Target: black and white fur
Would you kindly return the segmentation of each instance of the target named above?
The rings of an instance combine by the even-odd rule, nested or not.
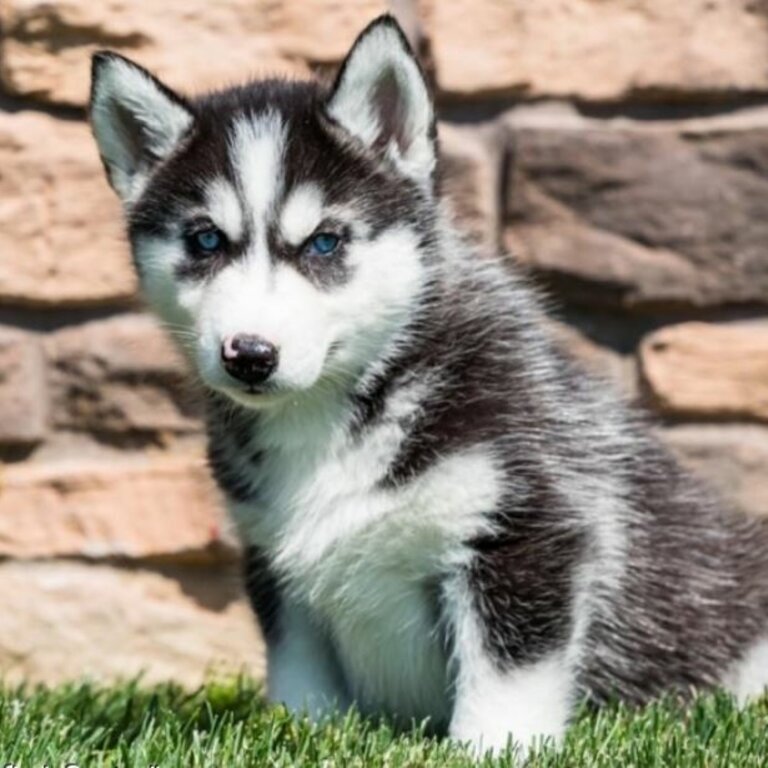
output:
[[[576,702],[619,698],[638,704],[660,693],[723,685],[741,698],[760,692],[768,681],[768,535],[762,524],[727,513],[700,494],[615,397],[559,353],[547,332],[540,303],[522,275],[507,263],[477,255],[457,236],[440,202],[434,110],[421,71],[395,21],[384,16],[361,33],[330,90],[314,82],[263,81],[189,100],[173,93],[138,66],[113,53],[94,57],[91,121],[109,179],[123,201],[133,252],[146,297],[188,354],[207,392],[210,460],[247,550],[247,587],[267,636],[269,697],[315,713],[350,705],[405,721],[428,718],[433,729],[482,749],[503,747],[511,737],[524,748],[540,737],[561,739]],[[280,364],[263,388],[246,387],[223,370],[220,350],[224,338],[239,332],[258,334],[279,348]],[[227,246],[211,256],[190,253],[184,234],[200,220],[224,233]],[[337,232],[342,245],[329,257],[314,256],[305,245],[316,231]]]

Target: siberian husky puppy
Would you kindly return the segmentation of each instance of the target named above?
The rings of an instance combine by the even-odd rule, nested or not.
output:
[[[429,719],[432,728],[483,751],[515,742],[522,750],[539,738],[561,739],[577,701],[644,703],[661,692],[723,685],[741,697],[760,692],[768,681],[768,537],[764,525],[724,511],[699,492],[616,397],[562,356],[550,337],[538,296],[512,264],[476,254],[457,234],[441,202],[435,113],[422,72],[395,20],[384,15],[361,33],[329,89],[315,82],[259,81],[192,99],[176,94],[139,66],[112,52],[94,56],[90,119],[109,181],[121,199],[143,294],[186,352],[207,393],[210,464],[228,502],[246,553],[246,585],[267,637],[269,698],[315,714],[350,705],[402,721]]]

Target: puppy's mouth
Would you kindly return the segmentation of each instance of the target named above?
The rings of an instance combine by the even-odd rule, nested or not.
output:
[[[295,396],[295,392],[266,385],[255,386],[251,385],[237,387],[230,386],[223,389],[223,393],[240,405],[251,408],[262,409],[278,403]]]
[[[247,394],[253,396],[259,396],[273,394],[280,392],[277,388],[267,383],[260,385],[256,385],[252,384],[243,386],[243,391]]]

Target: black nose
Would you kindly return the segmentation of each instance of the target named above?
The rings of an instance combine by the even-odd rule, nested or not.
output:
[[[273,344],[258,336],[246,334],[237,334],[226,338],[222,341],[221,354],[222,362],[225,369],[232,377],[251,385],[261,384],[265,382],[276,368],[278,363],[278,350]]]

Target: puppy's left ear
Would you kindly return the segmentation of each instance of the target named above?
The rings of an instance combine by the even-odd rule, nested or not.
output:
[[[423,185],[431,184],[436,162],[435,116],[431,97],[423,74],[402,30],[392,16],[384,15],[373,21],[359,36],[341,67],[327,104],[327,111],[330,117],[369,148],[382,152],[407,175]]]

